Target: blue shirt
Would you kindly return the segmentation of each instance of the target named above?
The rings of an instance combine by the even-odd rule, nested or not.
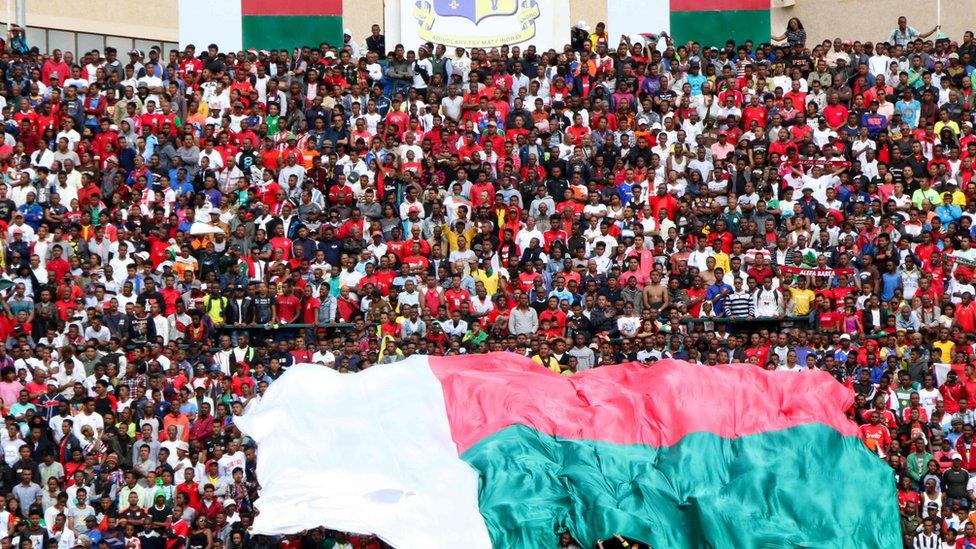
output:
[[[882,291],[881,300],[886,302],[892,299],[895,291],[901,283],[901,273],[886,273],[888,272],[882,274]]]
[[[617,193],[620,199],[622,204],[627,204],[633,200],[633,187],[636,183],[633,184],[625,182],[623,182],[617,186]]]
[[[940,219],[944,225],[954,222],[961,218],[962,211],[960,206],[954,204],[948,205],[942,204],[935,209],[935,213]]]
[[[550,292],[548,297],[557,297],[561,303],[564,300],[572,304],[574,301],[574,297],[572,293],[566,288],[559,290],[555,288]]]
[[[805,346],[794,348],[796,354],[798,363],[805,366],[807,356],[813,353],[812,348]]]
[[[870,136],[875,137],[884,129],[887,128],[888,122],[886,116],[879,113],[875,113],[865,112],[861,118],[861,126],[867,127]]]
[[[906,123],[913,129],[917,127],[920,114],[920,102],[913,99],[909,101],[900,100],[895,103],[895,112],[901,114],[902,120]]]
[[[700,73],[697,75],[688,74],[686,78],[690,86],[691,90],[691,94],[697,96],[702,94],[702,85],[706,82],[706,77]]]
[[[706,299],[710,301],[721,294],[723,290],[727,290],[727,294],[731,294],[734,290],[731,286],[723,283],[716,283],[708,287],[706,293]],[[724,314],[725,306],[725,302],[728,296],[715,302],[713,306],[713,310],[716,316],[721,316]]]

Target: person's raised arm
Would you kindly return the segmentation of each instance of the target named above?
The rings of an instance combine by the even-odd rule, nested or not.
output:
[[[940,30],[941,26],[942,25],[938,24],[926,33],[922,34],[919,35],[920,38],[926,38],[930,36],[937,31]]]

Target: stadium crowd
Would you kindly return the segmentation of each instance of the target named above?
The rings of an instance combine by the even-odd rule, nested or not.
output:
[[[869,448],[894,469],[906,548],[956,548],[976,545],[976,368],[974,117],[976,46],[971,31],[960,37],[917,31],[903,17],[883,40],[810,43],[796,18],[774,43],[677,44],[667,34],[612,38],[604,25],[576,24],[571,43],[559,50],[507,47],[486,51],[425,44],[413,51],[386,42],[377,24],[369,37],[291,51],[220,52],[215,45],[178,51],[39,52],[16,26],[3,44],[0,221],[3,310],[0,320],[0,396],[5,428],[0,435],[0,547],[132,549],[304,547],[376,548],[377,539],[318,530],[280,539],[249,534],[257,488],[254,447],[231,423],[289,368],[307,363],[351,373],[407,356],[508,350],[530,356],[542,366],[567,375],[608,364],[673,357],[708,365],[747,361],[771,370],[827,370],[857,394],[850,412]],[[559,547],[577,547],[567,534]]]

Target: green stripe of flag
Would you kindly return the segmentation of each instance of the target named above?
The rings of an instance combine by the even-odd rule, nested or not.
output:
[[[822,424],[810,424],[731,439],[704,432],[691,433],[672,446],[659,448],[553,437],[523,425],[511,426],[479,441],[460,457],[480,473],[479,506],[495,547],[510,549],[534,549],[557,546],[557,534],[568,530],[583,547],[594,547],[598,539],[608,539],[615,533],[654,547],[674,549],[792,547],[885,549],[902,545],[895,485],[890,468],[853,436],[845,436]]]
[[[734,40],[738,45],[749,39],[757,44],[770,41],[770,10],[691,11],[672,11],[670,15],[671,33],[679,45],[691,40],[706,46],[723,46],[727,40]]]
[[[274,16],[268,15],[254,16],[244,15],[242,19],[242,39],[244,49],[289,49],[306,46],[317,48],[321,42],[326,42],[333,46],[341,45],[343,41],[342,15],[320,16]]]

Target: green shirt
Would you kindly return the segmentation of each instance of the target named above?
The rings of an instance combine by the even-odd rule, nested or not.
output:
[[[923,202],[927,199],[933,206],[937,206],[943,204],[940,193],[931,188],[926,190],[920,189],[915,190],[912,196],[913,205],[917,208],[921,208]]]

